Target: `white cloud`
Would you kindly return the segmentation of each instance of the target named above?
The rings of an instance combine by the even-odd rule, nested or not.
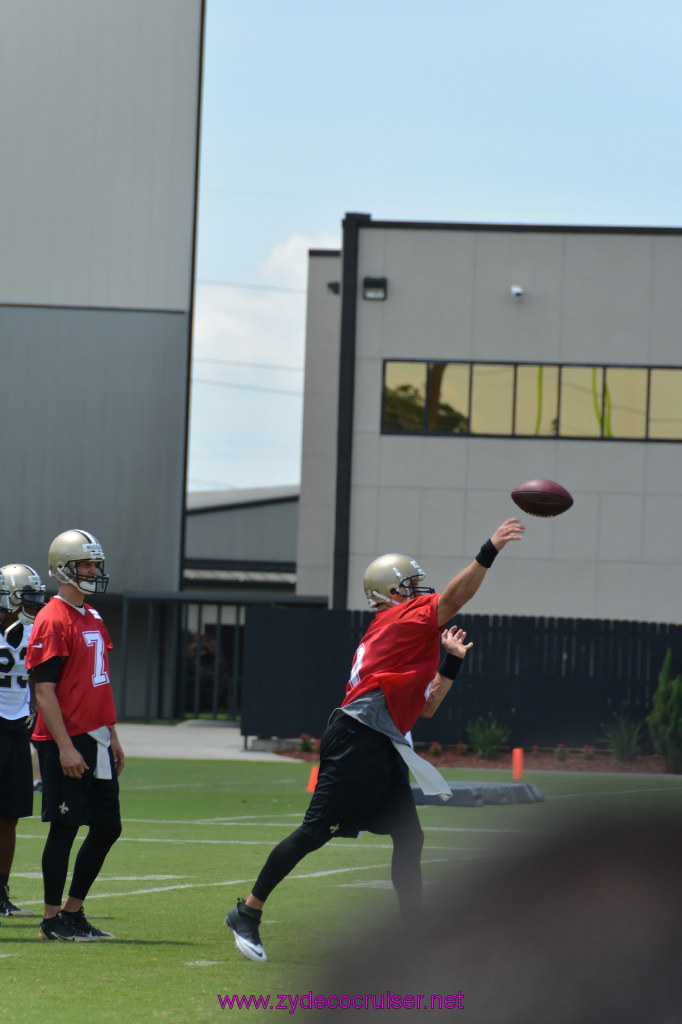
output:
[[[274,246],[263,267],[266,278],[272,283],[284,286],[305,288],[307,279],[307,255],[309,249],[338,249],[340,244],[339,236],[326,232],[312,238],[298,234],[293,235],[285,241]]]
[[[190,429],[189,490],[223,487],[250,487],[297,483],[300,478],[300,466],[305,318],[305,294],[198,284],[195,298],[193,379]],[[262,267],[262,281],[275,287],[303,289],[306,285],[308,248],[338,248],[338,240],[327,233],[311,238],[296,234],[275,245]]]

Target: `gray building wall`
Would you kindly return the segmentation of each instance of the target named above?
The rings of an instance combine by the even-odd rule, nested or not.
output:
[[[468,610],[483,613],[675,621],[682,566],[682,539],[675,527],[682,514],[682,443],[467,437],[382,436],[380,430],[383,359],[469,360],[658,365],[680,365],[682,234],[677,232],[452,225],[406,225],[378,222],[359,225],[357,284],[366,276],[386,276],[389,296],[385,302],[356,301],[353,430],[347,446],[351,461],[349,552],[347,562],[348,608],[363,608],[362,577],[366,565],[379,553],[395,550],[414,555],[428,572],[429,582],[439,590],[466,564],[502,519],[519,513],[528,528],[525,540],[504,552]],[[327,509],[312,505],[306,445],[316,443],[318,460],[337,460],[337,439],[328,437],[335,421],[331,405],[304,417],[301,523],[318,514],[317,532],[331,529]],[[508,496],[516,484],[536,476],[558,480],[574,494],[574,509],[555,520],[537,520],[521,514]],[[332,559],[325,544],[313,543],[302,529],[299,535],[299,593],[320,592],[331,575]],[[341,348],[338,324],[319,285],[309,291],[309,324],[327,318],[327,327],[308,334],[308,349],[323,341],[329,366]],[[512,283],[524,287],[524,300],[516,304],[509,293]]]
[[[196,492],[188,495],[186,522],[186,563],[190,565],[197,560],[219,563],[295,563],[298,531],[298,512],[299,490],[297,486],[276,487],[218,492]]]
[[[5,1],[0,9],[0,131],[3,141],[3,183],[0,192],[0,341],[4,434],[3,470],[12,487],[3,504],[2,561],[29,561],[47,578],[47,549],[55,534],[75,526],[91,530],[105,547],[112,592],[177,588],[179,581],[183,522],[203,5],[201,0],[66,0]]]

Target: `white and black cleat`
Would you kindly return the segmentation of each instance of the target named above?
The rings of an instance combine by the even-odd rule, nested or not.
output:
[[[261,911],[247,907],[243,899],[239,899],[236,906],[229,911],[225,919],[225,924],[232,930],[235,940],[235,944],[240,952],[249,959],[256,962],[265,962],[267,957],[259,935],[259,925],[261,917]]]

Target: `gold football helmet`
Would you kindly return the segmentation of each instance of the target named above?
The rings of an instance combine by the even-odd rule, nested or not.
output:
[[[9,590],[9,597],[12,610],[17,612],[19,621],[27,625],[33,621],[39,609],[45,602],[45,593],[46,589],[37,572],[29,565],[20,563],[4,565],[0,571],[4,576],[6,584]]]
[[[104,571],[105,556],[100,544],[92,534],[82,530],[68,530],[57,536],[51,544],[48,555],[49,574],[60,583],[69,583],[75,585],[83,594],[105,593],[110,578]],[[98,561],[98,573],[95,579],[79,575],[78,568],[79,561]]]
[[[401,603],[394,595],[409,599],[422,594],[434,593],[433,588],[418,586],[418,581],[425,579],[425,573],[415,560],[402,554],[385,554],[374,560],[366,569],[363,580],[364,592],[371,608],[380,603],[395,605]]]

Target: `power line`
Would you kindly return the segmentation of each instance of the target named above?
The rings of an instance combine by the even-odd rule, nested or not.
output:
[[[205,384],[222,387],[247,390],[293,396],[300,398],[304,397],[302,392],[249,385],[196,378],[192,378],[192,384]]]
[[[302,289],[279,286],[264,285],[245,283],[239,283],[216,280],[196,279],[196,284],[214,287],[222,287],[251,290],[257,290],[293,294],[306,294],[308,289]]]
[[[228,365],[246,367],[260,369],[267,369],[280,370],[303,373],[303,367],[288,366],[279,364],[256,363],[208,357],[195,357],[193,361],[212,363],[223,365]]]

